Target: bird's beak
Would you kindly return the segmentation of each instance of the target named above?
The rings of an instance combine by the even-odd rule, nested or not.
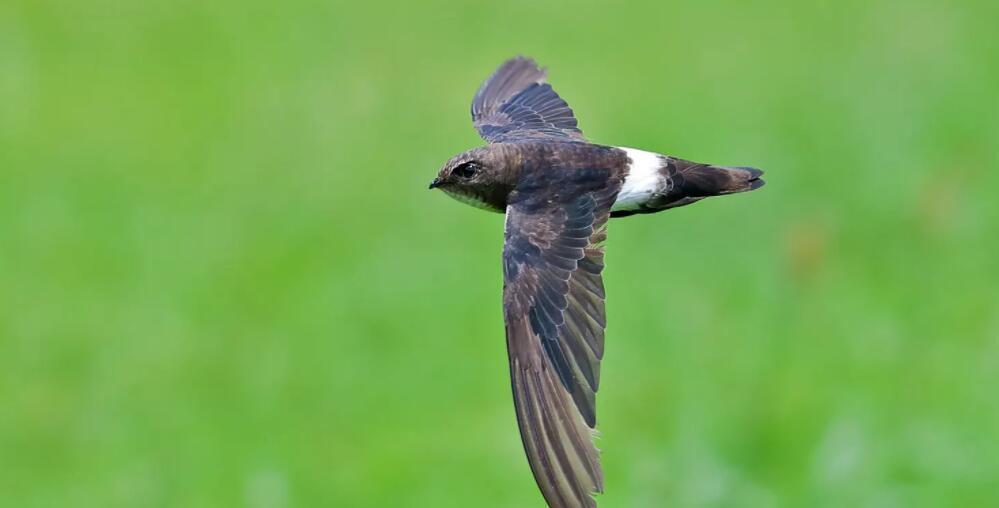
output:
[[[438,178],[436,178],[430,183],[429,188],[429,189],[433,189],[438,187],[442,184],[442,180],[439,176]]]

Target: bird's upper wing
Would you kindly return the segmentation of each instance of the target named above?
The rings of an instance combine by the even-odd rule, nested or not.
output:
[[[596,423],[594,395],[598,388],[600,360],[604,350],[605,296],[601,275],[604,255],[602,245],[610,207],[621,184],[609,181],[604,188],[551,194],[551,189],[542,188],[511,202],[507,208],[504,253],[504,313],[513,390],[520,432],[533,474],[548,504],[554,508],[596,507],[591,493],[602,492],[602,472],[592,435]]]
[[[473,100],[471,108],[473,124],[483,138],[490,142],[506,142],[526,139],[553,138],[567,140],[585,140],[571,109],[546,82],[546,69],[538,67],[532,59],[519,56],[505,62],[480,87]]]

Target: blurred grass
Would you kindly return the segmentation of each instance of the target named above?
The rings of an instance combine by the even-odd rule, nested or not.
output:
[[[599,401],[607,489],[600,506],[757,507],[974,507],[999,505],[999,204],[999,40],[994,35],[996,2],[705,2],[694,4],[381,3],[156,1],[139,3],[13,0],[0,8],[0,506],[536,507],[541,501],[522,455],[510,398],[500,312],[501,215],[484,214],[424,188],[449,155],[479,143],[467,117],[474,87],[503,59],[522,52],[550,66],[552,80],[593,141],[652,149],[697,160],[763,167],[769,183],[763,191],[612,223],[608,248],[608,346]]]

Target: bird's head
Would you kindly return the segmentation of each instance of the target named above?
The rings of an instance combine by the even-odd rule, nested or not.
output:
[[[503,213],[505,209],[507,196],[513,187],[514,176],[508,167],[509,155],[495,144],[470,150],[454,156],[443,165],[437,176],[430,184],[430,189],[438,188],[457,200],[479,208]]]

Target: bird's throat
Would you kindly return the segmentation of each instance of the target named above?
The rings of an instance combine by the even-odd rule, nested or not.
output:
[[[475,193],[468,193],[453,189],[442,187],[441,189],[448,195],[458,201],[480,209],[495,212],[502,213],[506,212],[504,208],[497,207],[495,203],[492,203]]]

